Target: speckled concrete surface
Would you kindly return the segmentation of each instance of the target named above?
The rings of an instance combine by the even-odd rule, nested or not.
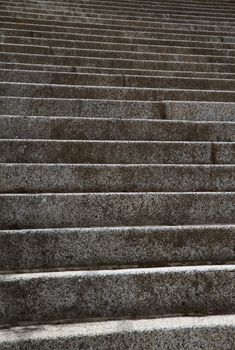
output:
[[[126,50],[119,50],[92,48],[69,48],[48,46],[28,45],[20,45],[0,43],[0,48],[3,52],[8,53],[12,52],[19,53],[45,55],[50,55],[58,59],[58,56],[63,62],[68,56],[67,63],[74,59],[95,57],[108,59],[113,58],[113,60],[119,59],[130,60],[134,60],[134,62],[143,61],[147,61],[147,66],[159,61],[170,62],[175,62],[196,63],[231,64],[231,65],[235,63],[235,58],[229,54],[227,57],[215,53],[206,55],[202,54],[187,54],[180,52],[175,53],[161,52],[157,52]],[[25,15],[22,12],[21,16]]]
[[[43,49],[50,47],[57,50],[59,48],[62,53],[65,48],[65,52],[71,52],[72,56],[75,48],[77,54],[79,48],[83,49],[128,51],[137,52],[155,53],[200,55],[215,55],[219,56],[226,55],[233,58],[234,52],[234,47],[230,44],[212,43],[206,43],[202,42],[197,43],[193,42],[187,42],[187,46],[185,46],[185,42],[170,40],[147,40],[131,38],[112,38],[95,36],[85,37],[81,34],[77,34],[77,40],[71,40],[71,38],[67,40],[56,36],[45,38],[47,37],[40,37],[41,33],[37,33],[37,37],[32,37],[28,36],[21,37],[13,30],[10,32],[11,36],[9,36],[9,30],[2,31],[7,35],[0,37],[0,42],[3,44],[31,45],[43,47]],[[21,9],[21,13],[23,9],[14,5],[14,10]],[[18,49],[22,49],[18,45]]]
[[[220,55],[225,50],[227,55],[232,54],[234,47],[229,37],[224,37],[222,38],[214,34],[208,42],[208,36],[204,36],[184,34],[178,35],[176,33],[173,37],[169,34],[165,32],[155,34],[154,38],[146,37],[139,37],[137,32],[135,36],[126,36],[122,35],[118,36],[110,35],[108,31],[106,35],[101,36],[94,33],[91,34],[58,32],[54,31],[38,30],[35,32],[36,36],[32,37],[31,33],[28,29],[23,29],[19,32],[16,28],[2,28],[2,35],[0,39],[0,42],[5,43],[31,44],[32,45],[38,43],[42,45],[65,47],[76,47],[82,45],[85,47],[94,44],[98,47],[103,47],[104,44],[108,45],[114,49],[124,46],[127,47],[136,47],[140,51],[144,50],[154,52],[155,49],[160,50],[168,49],[175,52],[176,48],[188,51],[193,48],[198,52],[203,52],[202,54],[213,49],[220,52]],[[109,18],[119,18],[119,16],[114,14],[104,14],[104,13],[99,16]],[[169,21],[163,13],[158,13],[162,21],[164,20]],[[187,20],[183,14],[179,15],[178,13],[177,17],[180,18],[181,22]],[[29,8],[29,6],[21,3],[20,9]],[[93,14],[87,12],[86,17],[93,17]],[[51,9],[47,9],[47,12],[55,12]],[[170,15],[171,21],[175,15]],[[157,14],[154,14],[154,17],[150,17],[155,19]],[[215,20],[217,25],[218,16]],[[143,13],[140,17],[144,18]],[[36,12],[40,11],[38,7]],[[149,19],[149,14],[148,13],[147,19]],[[192,15],[190,19],[194,19]],[[15,10],[18,7],[14,6]],[[41,11],[44,13],[43,8]]]
[[[15,164],[0,164],[0,193],[23,193],[58,192],[62,193],[81,192],[173,192],[189,192],[218,191],[235,192],[235,165],[166,165],[142,164],[138,165],[110,164],[29,164]]]
[[[43,116],[50,116],[97,117],[125,118],[162,119],[185,120],[230,121],[234,122],[235,107],[235,103],[207,102],[189,102],[177,101],[163,102],[115,100],[67,99],[32,98],[2,97],[1,95],[0,100],[1,114]]]
[[[235,142],[219,142],[163,141],[134,141],[112,140],[84,140],[80,141],[72,140],[63,140],[7,139],[0,139],[0,162],[5,163],[75,163],[118,164],[235,164]]]
[[[223,72],[234,73],[234,63],[227,63],[225,58],[218,56],[209,56],[203,55],[199,56],[191,55],[167,55],[166,60],[162,59],[165,55],[159,55],[157,60],[155,59],[156,55],[152,59],[148,56],[139,54],[139,59],[134,60],[135,54],[134,56],[125,52],[121,53],[121,57],[119,58],[119,53],[111,50],[110,54],[103,53],[100,51],[98,56],[91,50],[90,55],[86,52],[76,56],[65,56],[45,54],[41,55],[38,54],[36,62],[42,64],[55,65],[80,66],[92,66],[114,68],[119,68],[136,69],[140,70],[144,69],[157,70],[177,70],[196,71],[209,72],[211,71],[219,73]],[[14,59],[16,63],[35,63],[35,56],[31,53],[20,53],[4,52],[4,51],[0,53],[0,61],[12,61],[12,56],[14,53]],[[22,29],[24,29],[24,25],[20,25]],[[3,23],[3,27],[7,24]],[[89,34],[89,30],[85,32]],[[25,28],[29,26],[25,25]]]
[[[235,296],[234,292],[235,278],[235,268],[233,264],[224,266],[209,266],[158,268],[104,271],[63,272],[8,275],[0,276],[0,298],[2,302],[0,306],[0,318],[2,324],[22,322],[43,322],[61,319],[83,319],[98,317],[139,317],[174,314],[204,313],[208,314],[235,313]]]
[[[234,205],[235,197],[235,193],[229,192],[207,193],[98,193],[76,194],[0,194],[0,208],[1,212],[0,221],[0,229],[7,229],[50,228],[65,227],[119,226],[150,225],[164,225],[221,224],[235,224],[235,209]]]
[[[108,350],[112,349],[116,350],[120,349],[141,350],[145,349],[152,350],[187,350],[191,349],[204,350],[232,350],[235,340],[235,321],[234,316],[222,316],[192,317],[164,318],[152,320],[127,320],[89,323],[65,325],[46,325],[20,328],[18,327],[11,330],[0,330],[0,345],[2,350],[20,350],[24,349],[39,350],[62,350],[67,349]]]
[[[93,140],[121,140],[178,141],[218,141],[227,142],[235,141],[235,122],[204,122],[182,121],[158,120],[150,119],[146,120],[140,119],[100,118],[45,117],[1,116],[1,120],[0,139],[18,139],[34,139]]]
[[[212,101],[216,100],[222,102],[234,102],[235,98],[235,91],[215,90],[183,89],[169,89],[151,88],[131,87],[93,86],[71,85],[23,83],[5,82],[0,82],[1,95],[5,96],[41,98],[63,98],[92,99],[134,100],[157,101],[171,100],[192,101]]]
[[[137,87],[154,88],[168,88],[170,85],[172,89],[190,89],[213,90],[235,90],[235,81],[226,79],[212,79],[188,77],[169,77],[153,76],[118,74],[97,74],[93,73],[51,72],[47,72],[23,70],[22,71],[14,70],[5,70],[1,69],[0,72],[3,81],[9,81],[31,83],[57,84],[97,86]],[[35,50],[34,45],[31,50]]]
[[[0,69],[17,71],[20,70],[33,71],[37,71],[46,72],[50,74],[50,72],[77,73],[105,74],[130,75],[144,76],[173,77],[180,77],[214,79],[227,79],[227,81],[235,78],[235,73],[223,72],[210,72],[175,70],[168,70],[156,69],[158,70],[145,69],[111,68],[104,67],[78,66],[52,65],[32,63],[0,62]],[[20,42],[22,38],[18,36],[13,37],[4,37],[2,39],[15,40]],[[233,50],[230,50],[233,44],[223,44],[224,49],[227,45],[228,49],[227,52],[233,52]],[[42,40],[44,39],[39,39],[42,32],[38,32],[39,38],[38,38],[24,37],[25,40],[30,39],[35,40],[37,39]],[[14,30],[8,29],[6,34],[11,34],[18,35]],[[218,49],[219,42],[215,43],[209,43],[215,47],[215,45]],[[91,40],[92,39],[97,38],[97,36],[91,36]],[[27,30],[26,32],[22,31],[26,35],[28,34]],[[200,46],[204,44],[203,42],[200,42]],[[45,33],[50,36],[51,33]],[[130,38],[121,38],[127,40]],[[85,40],[80,43],[86,43]],[[69,43],[68,39],[65,43]],[[107,38],[103,36],[104,40]],[[58,33],[52,33],[55,35]],[[87,39],[86,35],[84,39]],[[74,43],[78,43],[75,40]],[[161,47],[160,45],[155,47]],[[83,39],[83,35],[81,35]],[[93,41],[89,42],[89,44]]]
[[[204,32],[210,35],[214,29],[217,33],[226,34],[231,37],[231,25],[224,23],[220,24],[220,22],[214,23],[209,22],[205,23],[196,22],[192,27],[192,22],[179,22],[169,21],[167,22],[155,20],[154,22],[148,22],[144,21],[140,18],[137,23],[130,20],[106,18],[98,17],[89,17],[89,26],[87,26],[87,18],[82,16],[78,18],[67,18],[57,15],[51,24],[51,19],[49,14],[40,15],[36,13],[32,13],[30,19],[27,13],[22,12],[21,17],[17,16],[12,20],[9,11],[3,11],[4,16],[9,22],[22,23],[22,24],[26,23],[30,25],[40,24],[49,26],[50,28],[53,24],[60,28],[63,28],[65,32],[75,28],[75,32],[77,32],[79,28],[83,29],[91,27],[98,30],[101,29],[108,31],[109,30],[128,31],[142,32],[146,32],[153,35],[155,33],[162,32],[181,33],[187,30],[187,33],[200,32]],[[122,2],[116,6],[105,3],[100,9],[100,4],[96,5],[88,4],[81,4],[80,10],[84,9],[88,10],[94,6],[100,10],[102,9],[101,14],[105,13],[105,10],[110,9],[117,13],[128,14],[128,11],[138,12],[140,16],[141,10],[146,11],[143,6],[142,10],[139,6],[138,11],[136,11]],[[164,10],[160,4],[157,11]],[[122,3],[122,10],[119,8]],[[167,9],[166,5],[165,11]],[[153,8],[149,7],[153,10]]]
[[[114,349],[157,350],[233,350],[235,341],[235,265],[235,135],[235,63],[234,22],[235,5],[232,0],[222,0],[216,3],[210,0],[180,0],[176,3],[171,0],[134,0],[81,0],[36,2],[32,0],[1,1],[0,73],[0,350],[110,350]]]
[[[135,141],[93,141],[87,140],[81,141],[69,140],[22,140],[2,140],[0,142],[0,162],[5,163],[88,163],[104,164],[106,163],[117,164],[173,164],[197,164],[226,163],[233,164],[235,161],[235,142],[231,143],[221,143],[199,142]]]
[[[226,35],[222,35],[214,30],[213,35],[209,35],[209,33],[202,33],[208,35],[202,35],[199,33],[194,31],[188,32],[183,32],[181,31],[177,33],[175,31],[173,34],[165,30],[160,32],[151,33],[151,32],[135,31],[137,32],[130,31],[110,30],[87,28],[79,28],[79,30],[74,30],[77,28],[73,28],[73,30],[68,31],[69,28],[65,27],[63,31],[56,32],[55,30],[51,31],[53,29],[45,25],[31,25],[31,27],[22,23],[19,26],[21,27],[21,31],[25,32],[25,31],[29,32],[33,30],[33,27],[37,35],[43,33],[43,36],[51,38],[57,34],[56,38],[72,39],[76,39],[82,35],[87,39],[91,36],[97,35],[100,38],[107,37],[108,40],[113,39],[114,36],[116,40],[118,40],[122,42],[123,38],[127,38],[132,42],[141,42],[154,43],[158,40],[176,41],[178,44],[178,41],[184,41],[189,42],[198,41],[206,44],[215,43],[219,45],[224,44],[232,44],[231,36]],[[9,30],[13,30],[15,33],[18,28],[13,24],[11,26],[9,22],[2,26],[3,34],[9,33]],[[169,15],[169,9],[165,9],[157,12],[165,15]],[[221,12],[216,19],[221,19]],[[109,11],[108,13],[109,17],[112,11]],[[144,15],[142,10],[141,17]],[[127,15],[126,10],[124,15]],[[91,11],[87,11],[88,14]],[[173,12],[172,15],[176,15]],[[224,19],[227,17],[224,15]],[[154,12],[154,17],[156,14]],[[197,17],[199,14],[197,12]]]
[[[131,266],[153,266],[185,264],[220,263],[235,262],[235,225],[207,225],[195,226],[161,226],[107,227],[66,229],[52,229],[18,230],[0,231],[0,245],[1,249],[0,260],[0,270],[5,270],[50,269],[57,268],[96,269],[115,266],[117,268]]]

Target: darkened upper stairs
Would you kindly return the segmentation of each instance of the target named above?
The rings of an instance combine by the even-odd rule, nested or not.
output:
[[[235,162],[235,0],[145,0],[0,0],[0,259],[0,350],[127,350],[174,350],[230,350],[235,349]]]

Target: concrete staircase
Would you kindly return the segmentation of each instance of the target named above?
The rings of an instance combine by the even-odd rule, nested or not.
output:
[[[235,0],[145,0],[0,0],[0,210],[0,350],[91,350],[130,349],[235,350],[235,171]]]

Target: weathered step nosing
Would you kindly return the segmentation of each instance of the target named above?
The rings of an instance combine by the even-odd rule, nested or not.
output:
[[[235,326],[234,315],[222,315],[220,316],[188,317],[176,317],[145,320],[126,320],[99,322],[55,325],[42,325],[35,330],[35,326],[10,328],[9,330],[0,330],[0,345],[3,350],[10,349],[19,350],[22,346],[31,347],[33,345],[35,350],[40,350],[48,348],[52,350],[64,350],[68,343],[72,342],[76,348],[84,346],[95,348],[98,350],[110,350],[114,344],[118,344],[120,350],[133,347],[137,350],[142,350],[143,346],[151,350],[157,346],[163,350],[176,347],[180,344],[182,350],[187,350],[195,346],[195,339],[197,339],[197,346],[205,349],[210,347],[210,350],[219,350],[217,349],[229,350],[233,347],[234,341],[234,330]]]
[[[193,313],[200,314],[206,310],[207,314],[219,314],[228,312],[232,313],[235,309],[235,303],[233,293],[235,270],[233,265],[221,266],[179,267],[105,271],[64,272],[10,275],[0,276],[0,291],[2,303],[1,308],[1,323],[36,322],[51,321],[61,319],[81,319],[100,317],[144,317],[160,315]],[[47,293],[45,299],[45,289]]]

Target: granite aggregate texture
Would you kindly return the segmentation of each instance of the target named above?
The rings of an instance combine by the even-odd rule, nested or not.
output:
[[[234,350],[235,341],[235,0],[229,0],[78,0],[0,0],[0,350]]]

